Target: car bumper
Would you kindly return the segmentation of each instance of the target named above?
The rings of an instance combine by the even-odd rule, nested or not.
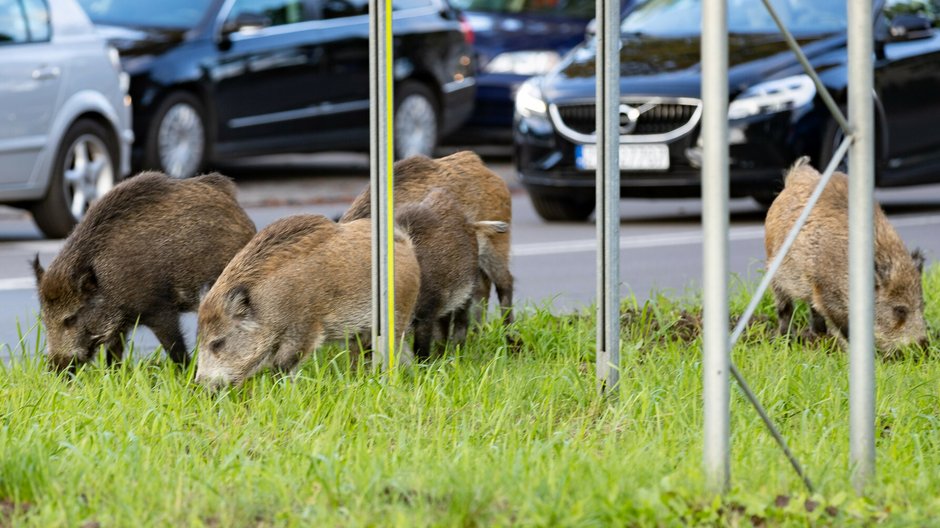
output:
[[[785,169],[803,154],[818,160],[821,126],[805,113],[798,117],[787,112],[729,123],[730,195],[734,197],[773,195],[781,186]],[[567,192],[589,191],[595,188],[595,171],[578,169],[576,162],[576,144],[558,133],[549,122],[516,117],[513,127],[516,165],[520,180],[527,188],[547,194],[563,194]],[[691,132],[667,143],[669,151],[669,169],[661,171],[621,171],[621,194],[626,197],[663,198],[668,197],[698,197],[701,191],[701,162],[702,152],[698,125]]]

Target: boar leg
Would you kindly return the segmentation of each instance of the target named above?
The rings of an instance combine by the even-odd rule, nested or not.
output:
[[[480,323],[484,322],[484,314],[485,308],[490,298],[491,281],[481,268],[475,290],[472,296],[473,302],[468,308],[469,312],[468,319]]]
[[[181,365],[188,365],[189,357],[184,338],[180,328],[179,313],[167,311],[162,313],[157,317],[145,323],[153,332],[170,359],[175,363]]]
[[[414,323],[414,355],[419,360],[424,360],[430,358],[431,354],[431,348],[433,344],[433,339],[434,329],[437,321],[432,319],[416,319]]]
[[[106,357],[106,361],[109,366],[113,366],[123,358],[124,348],[124,341],[121,335],[119,334],[113,338],[105,345]]]
[[[452,315],[453,329],[448,336],[450,340],[456,343],[463,343],[466,339],[468,331],[470,318],[470,309],[473,302],[471,298],[466,305],[456,310]],[[443,324],[446,329],[448,321],[444,321]]]
[[[790,327],[794,310],[794,305],[792,299],[778,290],[774,289],[775,306],[778,319],[778,335],[786,335],[790,333]]]
[[[821,336],[827,334],[827,326],[825,318],[818,312],[814,308],[810,307],[810,321],[811,329],[814,335]]]
[[[489,279],[487,282],[487,295],[489,291],[488,284],[490,279],[495,286],[501,310],[501,317],[505,323],[512,323],[514,319],[512,311],[513,295],[513,278],[509,270],[506,262],[491,258],[482,258],[481,263],[485,276]]]

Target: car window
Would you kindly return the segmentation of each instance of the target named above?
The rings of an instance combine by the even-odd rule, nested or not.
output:
[[[46,4],[45,0],[24,0],[24,4],[30,37],[31,42],[48,41],[51,35],[50,23],[48,6]]]
[[[368,0],[323,0],[320,2],[321,16],[324,19],[331,19],[355,16],[368,14]]]
[[[625,33],[648,35],[668,38],[694,36],[700,35],[701,19],[701,0],[647,0],[628,13],[621,25],[621,31]],[[845,31],[846,0],[769,0],[786,26],[794,34],[821,34]],[[728,0],[728,32],[733,33],[765,34],[778,32],[777,26],[760,0]]]
[[[23,43],[29,41],[29,34],[22,6],[18,0],[0,0],[0,45],[8,44]]]
[[[152,1],[130,0],[78,0],[80,4],[93,22],[99,24],[122,26],[187,29],[194,27],[205,17],[210,6],[212,0],[168,0]]]
[[[502,13],[524,13],[535,12],[545,14],[549,13],[561,16],[568,16],[584,18],[592,18],[594,14],[596,4],[595,0],[450,0],[453,6],[463,10]]]
[[[431,0],[393,0],[393,10],[403,10],[421,8],[432,6]]]
[[[324,19],[330,19],[363,15],[368,15],[369,9],[369,4],[368,0],[318,0],[317,5],[320,13],[320,17]],[[404,10],[429,7],[433,5],[431,0],[393,0],[393,10]]]
[[[234,21],[239,15],[251,15],[265,18],[268,26],[277,26],[302,22],[314,19],[307,4],[302,0],[236,0],[230,12],[227,17],[227,21]]]
[[[935,27],[940,26],[940,0],[886,0],[884,9],[885,17],[890,21],[900,15],[913,15],[923,17]]]

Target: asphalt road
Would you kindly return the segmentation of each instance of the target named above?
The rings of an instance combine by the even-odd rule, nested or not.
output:
[[[595,228],[593,223],[546,224],[537,217],[524,192],[516,186],[510,163],[498,159],[489,163],[514,187],[513,256],[512,266],[516,281],[516,305],[521,307],[550,305],[557,310],[573,310],[589,305],[595,294]],[[701,209],[698,200],[625,200],[621,202],[621,290],[624,295],[634,294],[641,302],[656,293],[697,295],[701,283],[702,237],[699,221]],[[354,195],[367,183],[367,161],[364,157],[335,155],[314,157],[280,157],[223,169],[239,183],[240,199],[259,228],[283,216],[300,213],[340,214]],[[44,264],[53,259],[62,242],[43,240],[27,215],[11,209],[0,209],[0,358],[17,349],[34,350],[38,307],[34,281],[28,262],[37,252]],[[876,194],[909,247],[923,247],[930,261],[940,258],[940,185],[885,192]],[[756,280],[763,267],[763,213],[750,200],[733,200],[731,205],[730,272],[743,279]],[[135,340],[140,350],[151,351],[157,343],[148,330],[141,328]],[[184,332],[191,345],[195,332],[195,316],[184,317]],[[21,331],[26,340],[20,343]]]

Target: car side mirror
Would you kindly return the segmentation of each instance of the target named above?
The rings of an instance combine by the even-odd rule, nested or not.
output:
[[[895,15],[891,20],[888,30],[888,40],[893,42],[902,41],[908,41],[929,38],[933,33],[932,23],[924,16],[917,14],[911,14],[903,13]]]
[[[249,12],[241,12],[234,19],[228,20],[223,24],[222,31],[223,36],[227,36],[233,33],[239,32],[248,33],[253,33],[272,25],[271,19],[265,15]]]

